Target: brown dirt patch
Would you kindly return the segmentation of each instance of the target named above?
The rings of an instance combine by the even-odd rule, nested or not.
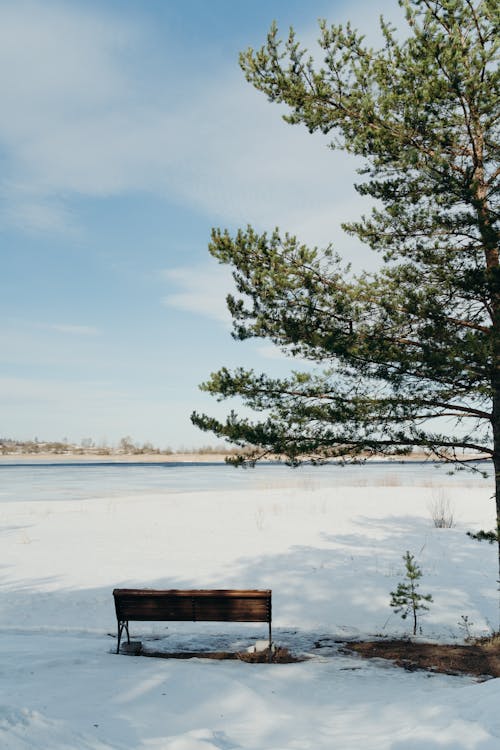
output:
[[[396,665],[410,671],[423,670],[453,675],[465,674],[481,677],[487,676],[500,677],[500,638],[496,637],[492,639],[487,639],[470,644],[462,645],[428,643],[416,642],[408,640],[389,640],[354,642],[346,643],[343,650],[347,652],[353,651],[366,658],[381,658],[391,660]]]
[[[136,655],[151,657],[170,659],[184,659],[199,658],[217,660],[238,660],[250,663],[271,663],[275,664],[294,663],[304,660],[299,657],[293,655],[287,648],[282,647],[278,647],[272,652],[270,660],[268,649],[250,653],[245,651],[241,652],[223,651],[189,651],[185,652],[181,651],[169,652],[140,649]]]

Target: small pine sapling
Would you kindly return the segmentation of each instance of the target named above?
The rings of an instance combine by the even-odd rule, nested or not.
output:
[[[419,586],[418,581],[422,576],[422,572],[415,560],[414,556],[407,551],[403,558],[406,567],[405,582],[399,583],[396,591],[391,592],[391,598],[390,605],[396,613],[401,613],[402,619],[406,619],[410,614],[413,620],[413,635],[417,634],[418,618],[418,612],[429,610],[429,608],[424,602],[432,603],[432,596],[420,594],[417,590]]]

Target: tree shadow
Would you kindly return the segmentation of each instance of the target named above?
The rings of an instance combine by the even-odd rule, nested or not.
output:
[[[268,588],[273,590],[273,632],[310,634],[309,643],[326,634],[334,638],[357,637],[361,634],[402,634],[408,632],[408,625],[389,608],[390,593],[405,574],[402,557],[408,547],[422,568],[421,591],[432,595],[434,600],[430,611],[422,620],[424,635],[464,636],[457,625],[464,614],[478,627],[488,628],[497,618],[496,550],[490,545],[473,541],[460,529],[436,529],[417,516],[389,516],[381,519],[359,518],[356,522],[360,532],[345,534],[323,533],[320,546],[295,545],[284,552],[238,558],[216,577],[203,571],[202,580],[187,576],[161,576],[147,580],[131,577],[115,580],[107,587],[65,589],[60,587],[58,579],[29,579],[4,585],[2,621],[41,627],[55,627],[63,621],[70,628],[95,632],[114,632],[115,624],[112,588]],[[163,624],[141,623],[140,631],[152,637],[164,634],[189,633],[195,639],[201,632],[201,623]],[[236,635],[239,629],[261,638],[265,628],[228,623]],[[216,625],[203,624],[203,632],[216,634],[222,630]],[[130,573],[135,567],[131,558]]]
[[[412,710],[413,691],[431,684],[446,687],[453,678],[437,677],[425,684],[425,676],[363,662],[357,657],[338,655],[338,640],[379,632],[405,633],[406,625],[389,611],[389,594],[405,571],[402,556],[409,545],[423,569],[422,590],[433,594],[435,602],[424,624],[425,634],[442,636],[462,612],[475,619],[496,616],[496,550],[490,546],[478,544],[456,529],[435,529],[418,517],[400,515],[381,518],[359,518],[355,532],[345,534],[323,533],[319,545],[296,545],[281,553],[239,557],[219,575],[199,571],[202,583],[192,576],[161,575],[145,581],[133,576],[134,558],[124,576],[103,586],[61,587],[62,578],[29,578],[4,584],[2,621],[17,641],[8,640],[3,649],[15,651],[21,635],[28,635],[23,653],[11,654],[7,673],[16,679],[16,696],[23,696],[24,704],[39,710],[48,681],[63,674],[65,683],[50,684],[53,706],[58,699],[69,717],[73,710],[78,720],[102,724],[128,747],[149,737],[183,735],[189,727],[207,726],[207,716],[248,721],[257,713],[262,719],[262,746],[271,746],[273,717],[307,706],[300,732],[315,731],[319,721],[324,736],[333,722],[363,716],[364,726],[377,725],[385,708],[386,736],[391,735],[393,705],[407,714],[412,725],[421,727],[433,697],[426,697]],[[112,590],[131,586],[157,588],[272,588],[274,640],[292,649],[336,657],[301,665],[242,665],[238,662],[186,663],[114,655],[116,626]],[[265,637],[265,625],[187,623],[134,623],[131,635],[165,648],[240,648],[245,643]],[[442,738],[428,739],[414,739],[413,747],[463,747]],[[290,728],[278,735],[283,742],[296,741],[295,719],[290,719]],[[412,747],[412,740],[399,740],[397,731],[390,750]],[[238,746],[226,737],[226,747]],[[440,724],[433,717],[429,727]],[[441,710],[450,711],[445,701]],[[393,681],[400,680],[400,692]],[[62,663],[62,672],[54,671]]]

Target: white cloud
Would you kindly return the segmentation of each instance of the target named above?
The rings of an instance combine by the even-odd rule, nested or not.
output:
[[[226,297],[234,287],[230,272],[226,267],[205,264],[201,266],[170,269],[163,271],[164,278],[178,290],[169,293],[163,300],[163,305],[203,315],[228,325],[232,321],[225,302]]]
[[[82,385],[80,384],[69,383],[65,381],[48,381],[26,378],[4,377],[0,379],[0,390],[2,394],[2,399],[8,397],[9,402],[16,401],[24,402],[29,401],[34,401],[57,402],[73,392]]]
[[[147,170],[154,164],[162,145],[163,113],[154,113],[154,98],[150,101],[146,112],[141,107],[143,84],[139,71],[131,69],[131,59],[138,60],[147,43],[136,28],[121,21],[120,16],[57,3],[22,2],[0,5],[0,93],[2,100],[0,119],[0,141],[6,164],[1,190],[7,205],[3,212],[4,219],[27,227],[54,229],[69,221],[65,206],[66,199],[79,195],[98,196],[115,195],[126,190],[148,189]]]
[[[152,441],[156,446],[179,448],[183,445],[190,447],[214,443],[213,439],[201,432],[190,423],[189,416],[193,409],[204,410],[209,406],[210,412],[222,418],[226,410],[224,405],[213,403],[206,394],[178,394],[175,400],[167,399],[161,389],[144,391],[142,387],[126,386],[118,382],[82,380],[69,382],[63,379],[52,378],[48,379],[0,377],[0,405],[2,416],[2,436],[17,439],[31,439],[36,435],[41,439],[53,440],[67,438],[78,443],[82,437],[91,436],[97,443],[108,442],[116,444],[123,435],[131,435],[135,441]]]
[[[80,336],[91,336],[98,335],[99,331],[96,327],[82,325],[60,324],[46,324],[48,325],[39,324],[44,328],[65,334]]]
[[[283,360],[289,362],[290,360],[290,356],[288,356],[278,347],[272,344],[262,345],[256,347],[256,353],[261,357],[265,359],[274,360]]]
[[[339,230],[340,221],[359,215],[361,204],[353,189],[355,160],[345,154],[327,152],[325,138],[309,136],[303,128],[287,126],[280,118],[278,108],[252,89],[235,65],[231,69],[193,73],[171,72],[167,42],[162,69],[143,68],[143,59],[153,27],[137,26],[114,13],[66,4],[30,2],[0,5],[0,146],[7,158],[1,190],[4,198],[3,220],[28,228],[58,230],[78,220],[67,207],[72,198],[114,196],[133,191],[147,191],[184,202],[226,224],[251,222],[259,228],[281,226],[313,244],[325,244],[333,239],[338,248],[354,246]],[[304,32],[307,39],[317,36],[311,29]]]
[[[307,239],[313,243],[326,244],[338,231],[336,224],[354,214],[351,205],[357,198],[352,186],[355,163],[351,156],[327,151],[326,138],[308,136],[303,129],[291,127],[282,121],[277,107],[273,107],[232,72],[200,101],[179,115],[178,133],[185,143],[179,147],[179,154],[190,153],[189,162],[172,166],[176,188],[186,200],[220,221],[240,224],[249,222],[260,228],[272,229],[277,225],[303,237],[307,228]],[[205,116],[203,135],[196,137],[193,126],[203,118],[203,112]]]

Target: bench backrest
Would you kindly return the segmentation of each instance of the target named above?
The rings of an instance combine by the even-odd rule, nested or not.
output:
[[[178,590],[115,589],[113,593],[118,622],[131,621],[220,621],[243,622],[271,622],[271,590]]]

